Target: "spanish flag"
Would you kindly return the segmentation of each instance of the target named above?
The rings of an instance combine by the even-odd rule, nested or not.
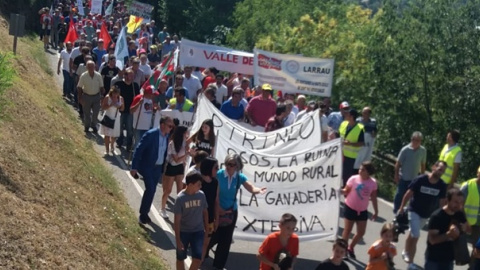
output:
[[[143,20],[143,18],[130,15],[129,21],[127,24],[127,33],[131,34],[135,32],[141,24]]]

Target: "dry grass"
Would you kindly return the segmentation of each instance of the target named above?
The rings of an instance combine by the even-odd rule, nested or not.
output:
[[[42,46],[39,42],[20,38],[17,53],[18,57],[12,61],[19,74],[14,86],[6,92],[6,98],[12,102],[4,111],[9,117],[1,119],[0,127],[0,269],[167,269],[156,252],[146,251],[153,248],[147,244],[146,235],[136,222],[136,216],[127,204],[122,192],[113,178],[94,151],[92,143],[84,138],[82,128],[70,108],[62,101],[58,87],[53,79],[44,70],[48,63],[42,67],[39,62],[44,61],[38,53]],[[12,38],[8,34],[5,21],[0,19],[0,51],[11,51]]]

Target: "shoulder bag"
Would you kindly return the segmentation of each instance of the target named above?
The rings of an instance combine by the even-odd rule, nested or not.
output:
[[[219,227],[224,227],[229,226],[233,223],[234,217],[234,215],[233,210],[236,202],[237,196],[238,191],[240,187],[240,180],[238,176],[238,174],[236,177],[237,179],[235,196],[234,201],[231,207],[225,210],[231,210],[231,212],[219,216]]]

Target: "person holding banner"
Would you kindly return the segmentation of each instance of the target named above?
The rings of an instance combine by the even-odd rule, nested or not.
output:
[[[209,250],[217,243],[213,265],[213,270],[220,270],[224,269],[229,253],[238,214],[237,194],[241,185],[249,192],[253,194],[265,194],[267,189],[265,187],[261,188],[255,186],[247,180],[246,176],[241,171],[243,168],[243,163],[241,157],[237,154],[228,154],[224,161],[225,169],[222,169],[217,172],[217,176],[219,187],[219,201],[220,205],[219,212],[219,226],[212,236],[208,250]]]
[[[374,214],[370,219],[375,220],[378,215],[377,186],[377,183],[375,179],[370,176],[374,174],[374,166],[369,162],[364,162],[360,167],[358,174],[350,177],[342,191],[345,197],[344,218],[344,229],[341,237],[348,243],[349,236],[355,223],[357,227],[357,231],[352,240],[347,250],[349,257],[355,259],[354,247],[361,239],[365,233],[367,224],[368,214],[368,204],[371,199],[374,210]]]
[[[170,105],[170,109],[174,110],[178,110],[182,112],[184,111],[187,112],[193,112],[194,106],[193,102],[188,99],[185,97],[186,93],[186,89],[182,87],[176,87],[174,93],[174,98],[170,99],[169,103]]]

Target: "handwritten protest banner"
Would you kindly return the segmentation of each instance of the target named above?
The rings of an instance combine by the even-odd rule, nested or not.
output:
[[[253,75],[253,54],[247,52],[239,51],[228,48],[212,45],[196,42],[184,39],[182,37],[180,49],[181,50],[180,57],[180,66],[188,65],[202,67],[215,67],[219,70],[241,73],[242,74]]]
[[[129,14],[134,16],[143,18],[145,20],[150,20],[151,18],[151,14],[154,8],[154,6],[136,1],[132,1],[129,6],[128,8],[128,12]]]
[[[284,212],[294,213],[298,220],[296,231],[301,241],[309,241],[333,239],[337,233],[339,214],[339,190],[341,186],[342,157],[339,139],[311,147],[303,147],[299,145],[293,150],[287,151],[280,149],[274,154],[268,154],[243,147],[235,141],[227,140],[218,140],[216,156],[222,162],[227,154],[236,153],[240,155],[244,163],[243,173],[255,186],[268,188],[264,195],[254,195],[242,188],[238,192],[238,199],[239,208],[235,238],[252,241],[263,241],[266,235],[279,230],[279,219]]]
[[[102,0],[92,0],[91,3],[91,8],[90,13],[95,14],[102,14]]]
[[[201,94],[198,99],[198,106],[195,117],[195,121],[191,129],[191,134],[200,129],[203,121],[209,119],[213,120],[217,141],[221,141],[226,140],[233,141],[241,147],[244,148],[264,151],[264,153],[274,153],[280,148],[286,151],[290,151],[298,150],[297,147],[301,147],[300,149],[307,147],[315,147],[321,143],[321,129],[319,116],[318,112],[310,114],[304,117],[298,122],[290,126],[271,132],[259,132],[250,130],[237,121],[231,120],[222,113],[208,100]]]
[[[260,85],[266,83],[271,84],[274,89],[282,90],[285,93],[297,93],[322,96],[331,96],[334,68],[334,59],[325,59],[311,58],[295,55],[290,55],[280,54],[254,49],[254,69],[255,77]]]

